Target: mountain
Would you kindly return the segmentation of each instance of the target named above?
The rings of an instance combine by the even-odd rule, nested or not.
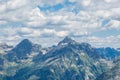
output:
[[[91,46],[90,44],[86,43],[79,43],[67,36],[68,37],[66,37],[61,41],[60,41],[56,47],[51,50],[52,51],[48,53],[52,53],[51,52],[53,53],[60,49],[64,50],[62,51],[64,52],[69,51],[75,49],[73,50],[79,51],[86,52],[90,57],[95,58],[97,57],[97,59],[100,57],[98,53],[97,55],[96,49]]]
[[[106,63],[103,63],[99,61],[100,57],[97,54],[94,48],[92,48],[90,44],[84,43],[82,43],[80,44],[70,38],[66,37],[66,38],[59,42],[58,45],[53,48],[49,51],[44,56],[40,57],[35,57],[33,61],[34,62],[32,66],[29,66],[19,69],[14,76],[7,76],[6,79],[13,80],[24,80],[22,79],[28,80],[32,78],[35,80],[36,77],[39,80],[93,80],[102,73],[102,72],[107,70],[108,66]],[[27,74],[22,74],[25,73]],[[64,44],[66,45],[63,45]],[[36,58],[38,59],[35,59]]]
[[[58,45],[63,45],[72,44],[76,44],[78,43],[70,38],[71,37],[66,36],[63,40],[58,43]]]
[[[109,59],[109,60],[112,59],[117,58],[115,57],[120,56],[120,52],[117,50],[113,48],[107,47],[105,48],[98,48],[96,49],[99,54],[102,58]]]
[[[29,55],[33,52],[38,52],[39,54],[41,47],[41,45],[35,44],[34,44],[30,41],[28,39],[24,39],[24,40],[20,42],[17,46],[10,51],[8,53],[6,56],[9,61],[17,61],[18,59],[18,61],[23,59],[27,59],[28,58],[28,54]]]
[[[114,67],[106,72],[102,73],[96,80],[120,80],[120,59],[118,59],[117,62]]]
[[[4,55],[6,56],[1,56],[3,63],[1,67],[0,78],[3,80],[94,80],[101,76],[101,74],[103,74],[110,70],[119,62],[119,59],[117,59],[119,53],[117,52],[119,51],[113,48],[96,48],[87,43],[79,43],[67,36],[62,40],[55,46],[50,47],[46,48],[42,48],[40,45],[32,43],[30,40],[26,39],[25,39],[22,41],[6,54]]]

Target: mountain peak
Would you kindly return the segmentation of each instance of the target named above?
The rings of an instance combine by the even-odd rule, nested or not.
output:
[[[21,46],[30,45],[32,46],[32,42],[30,40],[26,39],[22,40],[17,46]]]
[[[77,42],[75,41],[69,37],[67,35],[63,40],[58,43],[58,45],[69,44],[71,44],[69,43],[73,44]]]
[[[66,40],[73,40],[68,36],[67,36],[63,39]]]
[[[25,59],[26,58],[28,54],[30,54],[33,48],[33,44],[30,40],[26,39],[22,40],[19,44],[18,43],[16,47],[12,49],[8,55],[7,55],[9,60],[11,61],[14,60],[16,61],[18,59]],[[16,56],[15,58],[13,57]]]
[[[33,45],[31,41],[27,39],[25,39],[21,41],[13,50],[18,51],[18,53],[21,53],[25,51],[29,51],[30,53],[30,49],[31,50]]]
[[[25,39],[20,42],[21,43],[30,43],[32,42],[28,39]]]

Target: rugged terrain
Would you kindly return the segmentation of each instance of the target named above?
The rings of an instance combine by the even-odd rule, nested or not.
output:
[[[119,50],[112,48],[109,47],[105,48],[96,48],[87,43],[79,43],[72,39],[68,37],[66,37],[55,46],[50,47],[46,48],[43,48],[41,45],[32,43],[30,40],[26,39],[25,39],[19,43],[19,44],[14,47],[9,46],[7,45],[5,46],[1,45],[0,47],[1,51],[0,58],[0,79],[3,80],[119,80],[120,78],[119,76],[120,72],[120,63],[119,58],[120,54]]]

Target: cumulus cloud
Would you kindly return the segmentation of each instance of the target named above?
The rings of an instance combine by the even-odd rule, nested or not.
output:
[[[7,22],[8,21],[1,20],[0,23],[0,25],[6,24]]]
[[[116,20],[111,20],[111,22],[110,20],[108,24],[106,24],[106,27],[110,29],[115,29],[120,30],[120,21]]]
[[[119,43],[118,45],[120,39],[120,35],[116,35],[118,36],[110,36],[103,38],[97,37],[91,36],[93,37],[88,37],[87,43],[88,42],[94,45],[94,46],[101,47],[113,47],[118,48],[119,47]],[[112,43],[112,44],[111,45],[111,43]]]
[[[120,30],[120,13],[119,15],[120,7],[120,0],[97,0],[99,1],[93,0],[52,0],[54,1],[46,0],[6,0],[8,1],[2,0],[0,4],[0,26],[1,34],[0,40],[3,41],[6,39],[6,41],[10,41],[14,42],[16,38],[16,40],[25,38],[29,38],[33,39],[33,37],[36,41],[40,38],[44,38],[48,37],[51,38],[55,37],[58,38],[63,37],[68,35],[72,37],[81,37],[85,36],[87,40],[87,37],[93,35],[94,37],[93,33],[97,33],[95,35],[101,30],[107,30],[105,31],[112,29]],[[50,7],[56,10],[50,11],[52,10],[48,8]],[[60,7],[59,4],[63,7],[59,9],[56,9]],[[7,39],[3,36],[7,36],[8,37]],[[43,9],[39,8],[42,7]],[[103,37],[106,38],[107,36]],[[102,33],[101,37],[103,35]],[[98,42],[101,43],[103,42]],[[12,37],[13,35],[13,39]]]
[[[29,2],[26,0],[21,0],[23,1],[19,0],[9,0],[9,1],[5,3],[7,8],[7,9],[11,10],[14,9],[12,10],[17,9],[18,9],[22,7],[25,7]]]
[[[60,4],[64,2],[64,0],[52,0],[54,1],[46,0],[35,0],[32,2],[36,5],[44,6],[48,5],[53,6],[57,4]]]
[[[48,36],[49,37],[54,36],[59,37],[63,37],[68,35],[68,31],[57,31],[54,29],[45,29],[42,31],[41,32],[42,35],[40,36]]]
[[[86,6],[90,5],[91,1],[92,0],[86,0],[82,1],[82,3],[85,7]]]
[[[33,11],[25,13],[26,15],[23,16],[25,17],[27,15],[27,19],[28,19],[25,24],[29,26],[40,26],[45,24],[46,22],[46,17],[42,14],[38,8],[33,9],[31,10]]]

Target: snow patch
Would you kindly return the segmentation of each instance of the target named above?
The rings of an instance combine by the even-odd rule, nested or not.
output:
[[[81,56],[85,56],[85,53],[81,52],[80,54]]]

